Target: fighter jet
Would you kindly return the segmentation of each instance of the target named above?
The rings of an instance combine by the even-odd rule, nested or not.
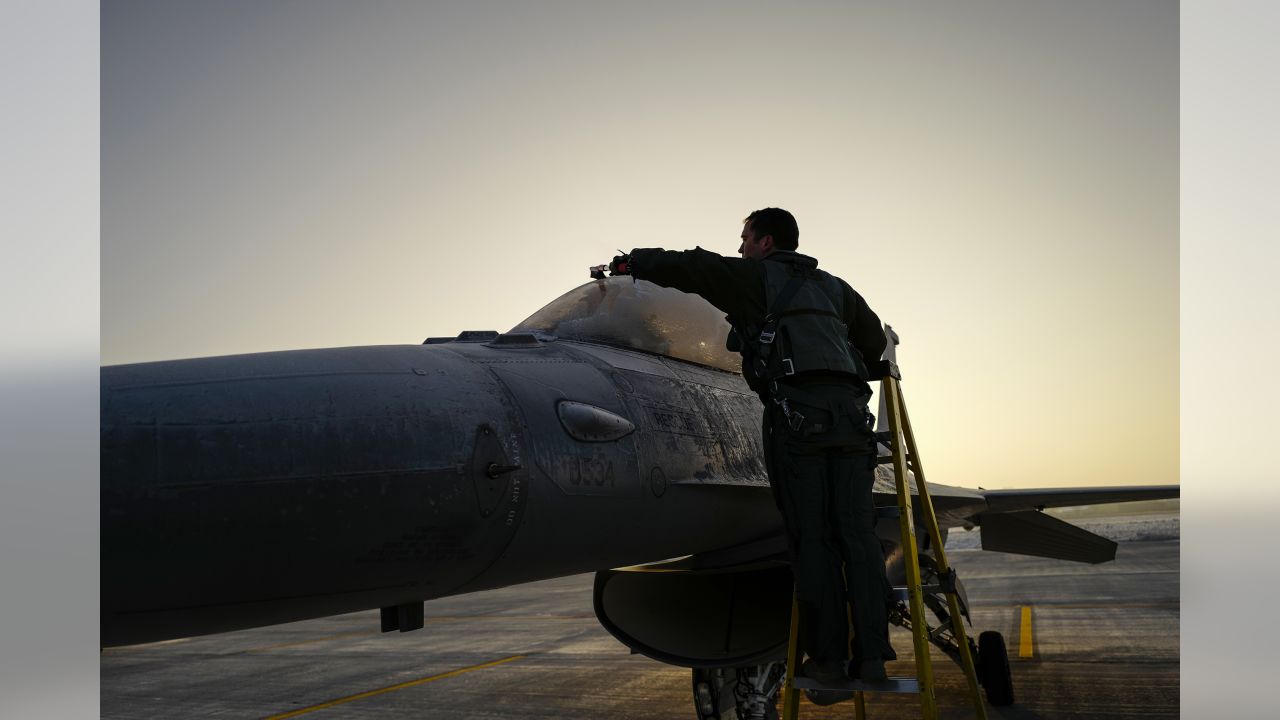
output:
[[[729,323],[700,297],[625,277],[593,280],[550,303],[508,332],[472,331],[419,344],[303,350],[109,366],[101,368],[101,645],[116,646],[234,630],[379,608],[384,632],[422,628],[424,600],[585,572],[596,572],[593,606],[601,624],[629,649],[693,671],[694,709],[704,719],[751,702],[773,704],[787,644],[792,584],[780,514],[774,505],[762,459],[760,400],[740,376],[740,358],[723,347]],[[981,526],[983,548],[1095,563],[1114,558],[1115,543],[1040,512],[1049,507],[1178,497],[1178,486],[983,491],[929,484],[942,528]],[[1014,700],[1002,638],[990,632],[978,636],[978,667],[989,701],[1004,705]],[[898,520],[885,518],[877,526],[891,583],[904,583]],[[893,470],[877,467],[876,504],[896,505]],[[945,630],[931,634],[939,648],[954,656],[958,649]],[[929,604],[941,629],[947,604],[935,597]],[[890,617],[907,623],[904,605]]]

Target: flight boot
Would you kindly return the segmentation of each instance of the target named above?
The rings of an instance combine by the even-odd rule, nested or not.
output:
[[[820,662],[808,657],[802,664],[800,668],[800,675],[813,679],[825,685],[832,685],[846,683],[849,678],[845,670],[845,665],[844,661]]]
[[[866,682],[874,683],[885,682],[888,678],[884,661],[879,659],[855,661],[850,663],[850,676],[859,680]]]
[[[832,685],[843,684],[849,680],[843,661],[836,661],[828,663],[821,663],[810,657],[802,663],[798,675],[813,679],[825,685]],[[854,692],[847,690],[810,690],[804,691],[810,702],[820,706],[827,706],[852,699]]]

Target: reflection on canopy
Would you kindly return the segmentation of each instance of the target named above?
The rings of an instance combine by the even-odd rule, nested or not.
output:
[[[562,338],[622,346],[710,366],[736,373],[742,372],[740,355],[725,349],[724,342],[730,327],[723,314],[699,296],[625,277],[619,277],[589,282],[559,297],[513,328],[511,332],[542,332]]]

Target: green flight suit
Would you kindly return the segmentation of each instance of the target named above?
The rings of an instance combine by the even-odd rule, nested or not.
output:
[[[866,407],[871,388],[855,375],[838,372],[806,372],[779,378],[776,383],[752,377],[744,354],[744,372],[764,401],[763,426],[764,458],[775,500],[784,519],[801,607],[801,639],[804,651],[820,663],[846,660],[846,602],[851,606],[856,638],[850,649],[854,660],[895,657],[888,643],[886,605],[890,594],[881,546],[874,532],[875,512],[872,495],[876,449]],[[816,260],[795,252],[777,251],[762,260],[726,257],[698,248],[687,252],[637,248],[631,252],[631,272],[636,278],[699,295],[727,314],[735,328],[759,329],[763,324],[768,299],[765,262],[787,262],[816,268]],[[880,359],[886,343],[880,320],[857,292],[840,280],[840,319],[846,327],[849,341],[869,363]],[[795,427],[787,418],[799,412],[805,419]],[[787,410],[773,400],[787,398]]]

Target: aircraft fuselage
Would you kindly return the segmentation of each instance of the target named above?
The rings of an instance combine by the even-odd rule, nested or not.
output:
[[[515,334],[514,340],[290,351],[105,367],[102,371],[102,645],[112,646],[256,626],[405,603],[543,578],[664,559],[744,543],[780,531],[760,457],[759,402],[738,375],[648,354],[569,341],[543,342]],[[634,430],[617,439],[591,440],[591,417],[574,437],[560,405],[568,400],[634,423]]]

